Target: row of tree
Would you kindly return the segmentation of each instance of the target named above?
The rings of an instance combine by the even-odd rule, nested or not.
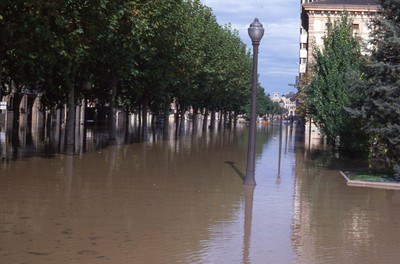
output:
[[[360,52],[360,40],[352,33],[352,22],[346,14],[336,21],[327,23],[327,33],[323,50],[315,47],[314,62],[312,69],[312,74],[304,76],[299,85],[299,95],[305,102],[300,108],[304,114],[313,119],[320,127],[327,139],[328,143],[341,153],[354,156],[367,155],[376,165],[392,168],[396,176],[400,178],[400,0],[381,0],[382,8],[381,13],[372,22],[371,28],[372,48],[367,56],[362,56]]]
[[[74,108],[77,103],[83,98],[96,101],[98,105],[110,105],[110,138],[116,138],[115,112],[118,107],[126,110],[141,109],[144,126],[148,110],[154,113],[169,113],[171,102],[176,102],[181,113],[192,107],[195,114],[201,111],[205,113],[219,111],[242,113],[249,100],[252,61],[250,52],[230,25],[220,26],[210,8],[205,6],[198,0],[156,0],[152,1],[130,0],[103,0],[99,1],[77,0],[52,1],[2,0],[0,6],[0,89],[2,95],[13,94],[14,117],[18,117],[20,95],[23,89],[34,89],[41,94],[46,108],[68,104],[67,133],[67,145],[73,145]]]

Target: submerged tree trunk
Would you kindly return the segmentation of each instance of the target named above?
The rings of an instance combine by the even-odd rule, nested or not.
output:
[[[193,107],[193,114],[192,118],[193,126],[193,131],[195,132],[197,131],[198,123],[198,109],[197,107]]]
[[[117,77],[115,73],[111,73],[111,78],[109,83],[110,95],[110,115],[109,122],[110,120],[109,129],[109,140],[111,141],[115,141],[117,136],[116,111],[116,103],[117,89],[118,81]]]
[[[229,129],[232,128],[233,116],[233,112],[231,111],[229,111],[229,120],[227,125],[227,129],[228,127]]]
[[[182,105],[181,104],[180,113],[180,119],[181,117],[180,124],[180,130],[181,132],[184,128],[185,124],[185,117],[186,107]]]
[[[22,98],[18,92],[15,92],[12,98],[13,100],[13,116],[12,127],[11,140],[13,151],[13,158],[17,158],[20,146],[19,133],[19,120],[20,112],[19,107],[21,99]]]
[[[138,127],[141,128],[142,124],[142,107],[143,106],[139,105],[138,112]],[[140,132],[140,129],[139,130]]]
[[[163,130],[163,135],[164,139],[167,139],[168,135],[169,125],[169,117],[170,107],[167,103],[166,106],[164,108],[163,119],[164,117]]]
[[[215,116],[216,112],[215,108],[212,108],[211,113],[210,128],[212,131],[215,127]]]
[[[83,99],[81,103],[80,122],[80,128],[81,152],[86,152],[86,143],[87,139],[86,137],[87,127],[86,123],[87,115],[87,100],[85,99]]]
[[[19,107],[21,102],[22,96],[21,97],[20,93],[17,92],[15,93],[14,93],[12,98],[13,100],[13,118],[12,129],[18,131],[19,127],[19,121],[20,111]]]
[[[72,78],[68,84],[69,91],[67,109],[68,107],[67,116],[67,121],[66,125],[67,131],[67,139],[66,150],[67,154],[74,154],[75,150],[74,145],[75,147],[75,94],[74,79]]]
[[[125,127],[128,131],[129,130],[130,118],[131,118],[130,115],[129,107],[125,107]]]
[[[147,136],[147,131],[148,127],[147,123],[148,123],[147,119],[148,109],[148,99],[146,95],[143,99],[142,104],[142,136],[144,140]]]
[[[125,140],[127,143],[129,133],[129,129],[130,119],[129,107],[125,107],[125,121],[124,119],[125,123]]]
[[[129,112],[129,108],[127,107],[125,107],[124,112],[125,112],[124,127],[125,127],[124,140],[124,141],[126,145],[129,141],[129,122],[130,124],[129,119],[130,119]]]
[[[234,128],[235,130],[237,126],[237,122],[238,116],[236,112],[234,112],[234,122],[233,120],[234,124],[233,122]]]
[[[179,135],[178,134],[179,128],[179,106],[180,105],[176,104],[175,121],[175,136]]]
[[[204,112],[203,121],[203,128],[202,128],[204,132],[207,128],[208,124],[208,108],[205,108]]]
[[[155,121],[156,115],[157,114],[153,113],[151,115],[151,127],[154,131],[155,127]]]
[[[223,111],[221,110],[219,111],[218,112],[219,119],[218,124],[218,129],[221,129],[223,121],[222,115]]]
[[[228,122],[227,118],[228,114],[227,110],[224,110],[223,120],[224,126],[224,128],[227,128]]]

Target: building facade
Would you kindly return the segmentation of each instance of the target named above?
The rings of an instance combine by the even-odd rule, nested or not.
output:
[[[283,107],[287,110],[287,114],[290,116],[296,116],[297,103],[296,94],[294,93],[290,93],[286,95],[281,95],[277,92],[276,92],[271,96],[269,96],[272,102],[280,103],[281,101],[285,104],[284,105]]]
[[[313,52],[314,46],[319,47],[323,46],[326,30],[326,25],[329,18],[333,21],[340,16],[343,12],[347,12],[353,23],[353,30],[355,35],[359,36],[362,42],[363,52],[366,52],[366,46],[368,42],[370,30],[368,26],[372,18],[379,12],[380,6],[377,0],[301,0],[301,18],[300,37],[299,70],[299,77],[308,72],[313,59]]]

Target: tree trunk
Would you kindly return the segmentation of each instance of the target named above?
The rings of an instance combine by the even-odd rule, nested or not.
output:
[[[227,128],[228,121],[226,120],[228,119],[227,116],[228,112],[227,114],[227,110],[224,110],[223,118],[224,128]]]
[[[222,127],[223,118],[222,117],[222,110],[218,111],[219,120],[218,125],[218,129],[221,129]]]
[[[236,112],[234,114],[234,122],[233,120],[234,124],[234,129],[236,129],[237,125],[237,120],[238,116]]]
[[[11,139],[13,151],[13,157],[14,159],[18,157],[19,147],[20,147],[19,132],[19,118],[20,114],[19,107],[21,99],[22,98],[19,93],[14,93],[13,98],[13,117],[12,128]]]
[[[164,109],[164,115],[163,113],[164,118],[163,131],[163,135],[164,139],[167,139],[168,135],[169,125],[169,117],[170,107],[167,103]]]
[[[61,110],[60,108],[60,123],[59,121],[60,127],[60,136],[59,141],[60,151],[62,152],[66,152],[66,147],[67,137],[66,133],[67,133],[67,112],[68,107],[67,104],[64,104],[62,108]]]
[[[125,107],[125,127],[127,130],[128,131],[129,131],[130,117],[129,107]]]
[[[179,127],[179,106],[180,105],[176,104],[175,120],[175,133],[176,137],[178,135]]]
[[[86,137],[87,127],[86,123],[87,115],[87,101],[88,100],[84,99],[82,101],[81,111],[80,122],[80,128],[81,134],[80,132],[81,142],[81,152],[86,152]]]
[[[74,78],[73,78],[69,81],[68,85],[69,87],[68,103],[67,108],[68,106],[67,119],[67,125],[66,123],[67,131],[67,150],[66,148],[67,154],[74,154],[75,148],[74,150],[75,137],[74,132],[75,134],[75,95],[74,82]]]
[[[4,101],[2,99],[3,94],[2,93],[2,76],[0,72],[0,102]],[[0,70],[2,68],[2,64],[0,62]],[[0,61],[2,61],[1,57],[0,56]]]
[[[184,130],[185,122],[185,117],[186,107],[182,105],[181,104],[180,113],[180,118],[181,116],[180,125],[180,131]]]
[[[193,107],[193,117],[192,115],[193,121],[192,119],[193,125],[193,130],[194,132],[197,131],[198,123],[198,109],[197,107]]]
[[[208,108],[205,108],[204,112],[203,123],[203,130],[204,132],[207,128],[208,124]]]
[[[143,139],[146,139],[147,137],[147,131],[148,127],[147,123],[148,105],[148,99],[146,95],[143,99],[142,104],[142,135]]]
[[[231,111],[229,111],[229,119],[227,127],[230,129],[232,128],[233,116],[233,112]]]
[[[153,113],[151,115],[151,127],[154,131],[155,127],[155,119],[156,115],[157,114]]]
[[[118,81],[117,77],[115,73],[112,73],[111,76],[109,84],[110,94],[110,117],[109,122],[110,120],[109,135],[109,140],[111,141],[115,141],[117,136],[116,112],[116,103],[117,89]]]
[[[143,106],[139,105],[138,112],[138,127],[141,128],[142,124],[142,107]],[[140,129],[139,130],[140,132]]]
[[[18,94],[17,91],[15,94],[14,92],[12,99],[13,97],[13,122],[12,129],[18,131],[19,127],[19,121],[20,111],[19,107],[21,102],[22,97],[19,92]]]
[[[215,116],[216,112],[215,108],[212,108],[211,113],[210,128],[210,130],[213,130],[215,127]]]
[[[164,129],[165,130],[163,131],[168,130],[169,124],[170,107],[170,106],[168,105],[167,104],[164,108],[163,116],[164,120],[164,124],[163,125]]]
[[[125,123],[125,144],[128,143],[129,135],[129,123],[130,123],[129,121],[130,117],[129,112],[129,108],[127,107],[125,107],[125,121],[124,119]]]

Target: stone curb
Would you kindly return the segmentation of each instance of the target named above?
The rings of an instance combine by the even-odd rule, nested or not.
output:
[[[374,182],[355,180],[351,180],[341,171],[339,171],[342,176],[346,181],[347,182],[347,186],[360,187],[365,187],[376,188],[394,190],[400,190],[400,183],[390,183],[378,182]]]

